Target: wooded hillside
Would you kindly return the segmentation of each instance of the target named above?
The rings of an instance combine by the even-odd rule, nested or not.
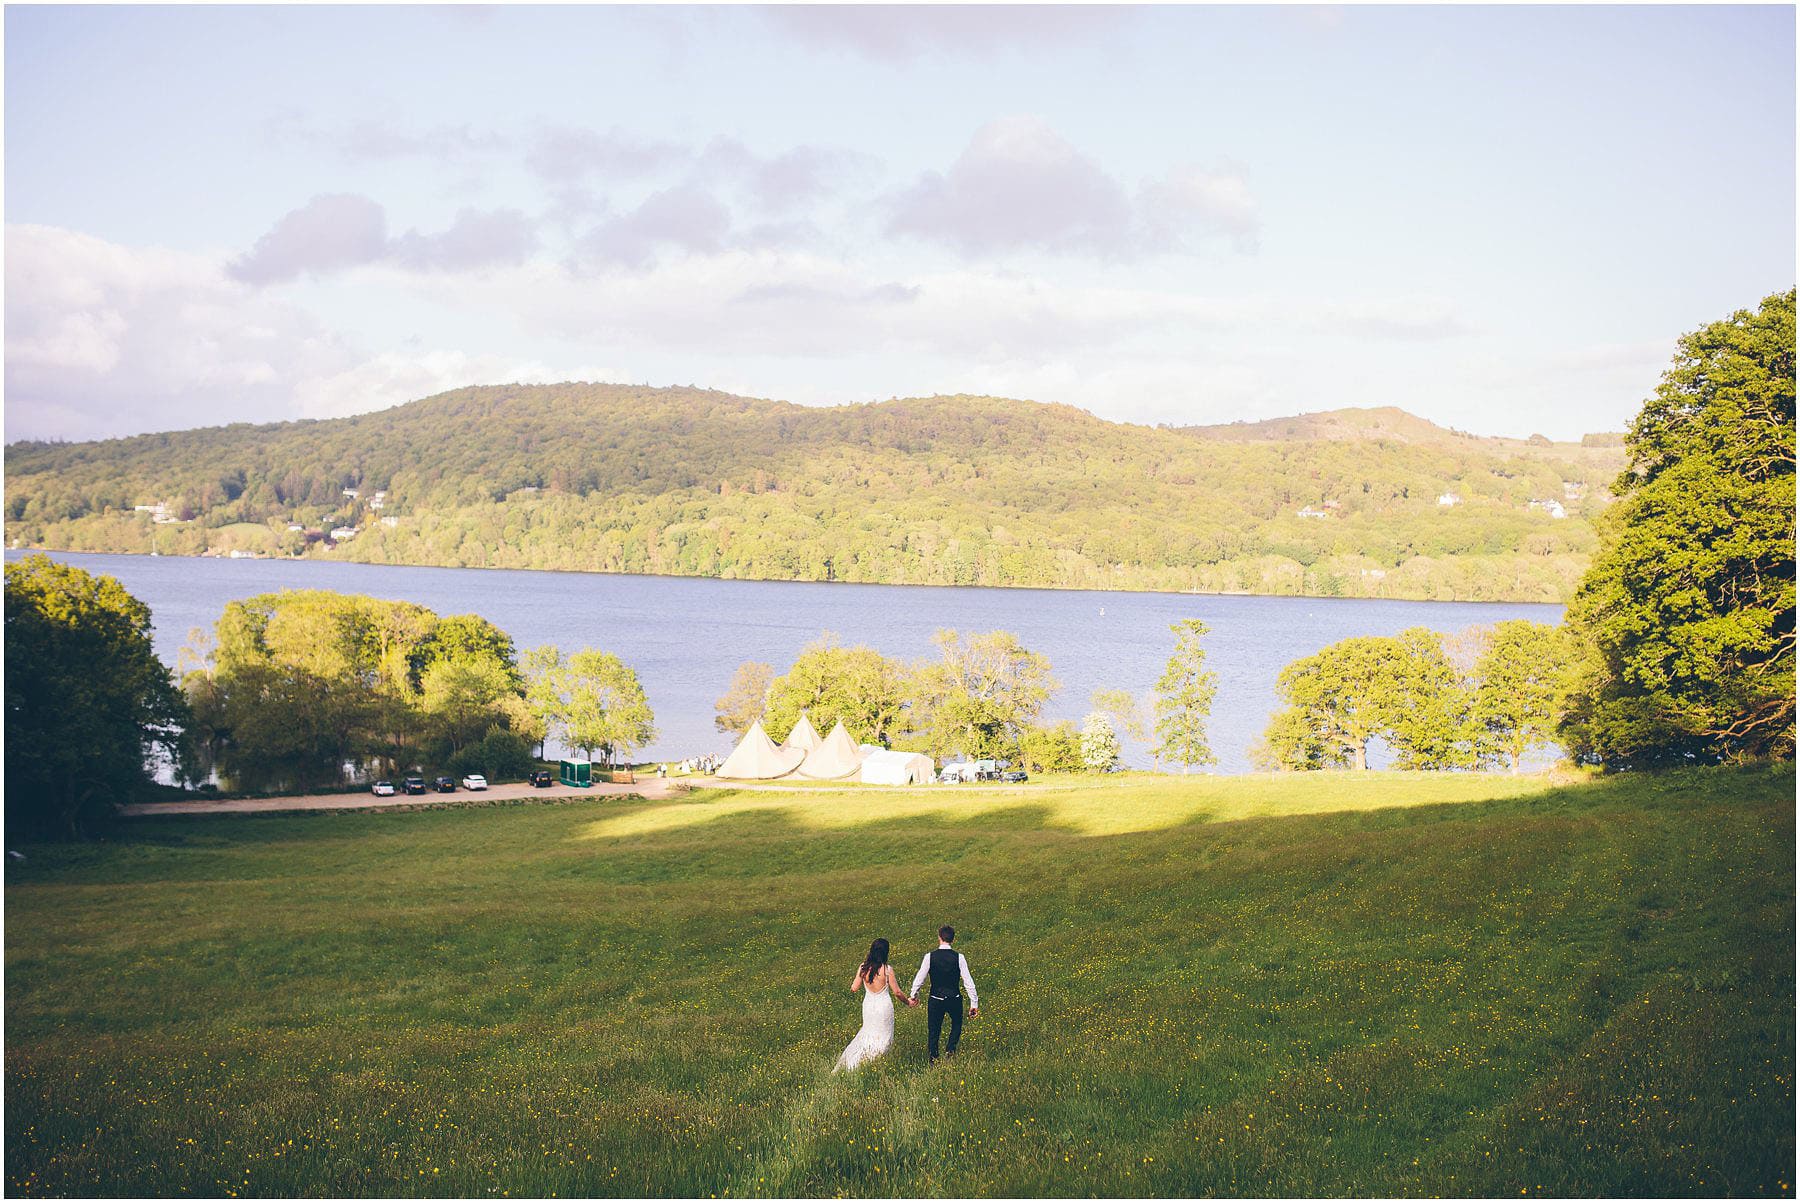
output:
[[[1595,546],[1592,524],[1624,459],[1619,447],[1478,438],[1444,430],[1397,410],[1350,410],[1227,427],[1153,428],[1105,421],[1075,407],[962,395],[817,408],[699,389],[566,384],[467,388],[359,417],[255,426],[246,424],[87,443],[18,443],[6,447],[8,545],[94,551],[321,556],[381,563],[640,572],[769,579],[1159,589],[1421,598],[1563,600]]]

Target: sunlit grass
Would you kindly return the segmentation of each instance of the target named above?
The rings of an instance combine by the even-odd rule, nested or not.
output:
[[[696,793],[676,802],[150,821],[105,846],[33,849],[7,869],[6,1184],[16,1194],[1006,1194],[1782,1194],[1793,1190],[1793,773],[1751,769],[1561,785],[1535,779],[1391,774],[1035,782],[1028,788]],[[957,922],[985,1002],[957,1063],[924,1068],[922,1011],[901,1013],[895,1054],[847,1080],[826,1071],[859,1022],[844,979],[877,933],[910,971],[943,920]]]
[[[702,789],[673,802],[637,807],[595,822],[584,838],[611,838],[671,831],[745,815],[776,816],[798,827],[836,831],[911,817],[946,822],[969,821],[994,812],[1030,808],[1044,827],[1090,835],[1145,832],[1197,822],[1469,802],[1544,793],[1555,785],[1543,777],[1375,772],[1335,775],[1324,789],[1319,779],[1287,774],[1171,777],[1144,773],[1099,777],[1051,777],[1020,785],[985,784],[890,787],[837,786],[827,790],[811,783]]]

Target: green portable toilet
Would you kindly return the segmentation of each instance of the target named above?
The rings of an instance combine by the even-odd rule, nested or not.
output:
[[[591,787],[593,782],[591,761],[585,759],[561,759],[560,764],[560,777],[562,784],[577,787]]]

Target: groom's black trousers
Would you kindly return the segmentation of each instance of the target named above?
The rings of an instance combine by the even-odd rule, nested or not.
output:
[[[947,1014],[950,1018],[950,1029],[946,1050],[950,1055],[957,1051],[963,1019],[963,998],[959,995],[946,999],[928,998],[928,1026],[930,1059],[935,1061],[939,1054],[939,1043],[944,1019]]]

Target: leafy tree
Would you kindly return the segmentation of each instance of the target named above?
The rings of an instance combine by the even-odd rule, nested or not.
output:
[[[809,713],[814,726],[824,733],[841,720],[853,738],[861,742],[890,746],[904,732],[911,684],[905,666],[866,646],[841,647],[828,631],[801,652],[788,672],[770,682],[764,714],[765,727],[779,731],[791,730],[803,711]]]
[[[1385,737],[1396,754],[1396,769],[1447,769],[1475,767],[1476,759],[1469,716],[1470,694],[1445,651],[1443,636],[1425,627],[1407,628],[1393,639],[1394,653],[1389,684],[1390,710]]]
[[[1133,739],[1144,740],[1149,739],[1150,727],[1146,720],[1144,706],[1130,691],[1122,688],[1098,688],[1090,695],[1090,706],[1092,710],[1105,714],[1113,724],[1116,731]]]
[[[421,679],[436,664],[487,659],[500,665],[507,676],[509,691],[522,689],[523,682],[517,667],[517,652],[512,638],[490,621],[477,615],[448,615],[438,620],[426,637],[420,640],[411,659],[414,674]]]
[[[1033,773],[1073,773],[1082,771],[1085,767],[1082,758],[1082,735],[1072,722],[1065,721],[1050,725],[1039,725],[1028,728],[1020,737],[1017,762],[1026,770]]]
[[[655,739],[654,717],[637,674],[614,654],[585,648],[569,656],[557,674],[560,720],[565,742],[591,756],[595,750],[603,752],[609,765]]]
[[[1790,290],[1681,338],[1674,361],[1626,436],[1631,465],[1613,486],[1620,499],[1601,524],[1602,548],[1580,586],[1567,620],[1583,647],[1586,681],[1572,696],[1563,727],[1565,740],[1578,759],[1624,768],[1793,756],[1795,724],[1795,292]]]
[[[540,758],[549,732],[559,727],[565,718],[561,678],[563,660],[560,650],[553,645],[543,645],[526,652],[521,661],[521,670],[525,685],[524,697],[533,721],[533,728]]]
[[[1394,637],[1356,637],[1340,641],[1285,667],[1278,678],[1278,693],[1288,706],[1272,718],[1259,751],[1259,764],[1290,769],[1324,768],[1345,764],[1366,770],[1369,743],[1379,735],[1393,747],[1401,768],[1450,768],[1471,765],[1466,691],[1444,652],[1441,637],[1426,628],[1412,628]]]
[[[1047,658],[1024,647],[1013,632],[995,631],[966,638],[947,628],[933,635],[941,659],[921,667],[915,676],[916,723],[929,750],[937,757],[959,752],[978,758],[1011,758],[1017,753],[1021,736],[1036,720],[1049,697],[1058,687]]]
[[[467,745],[448,760],[447,771],[459,777],[472,773],[481,773],[491,782],[522,779],[536,764],[527,739],[513,731],[497,726],[490,729],[481,739]]]
[[[15,837],[69,838],[88,833],[117,806],[139,797],[149,782],[148,761],[159,753],[181,763],[188,711],[169,671],[153,654],[150,610],[110,576],[96,576],[38,555],[5,566],[5,819]]]
[[[511,640],[483,619],[466,615],[443,619],[418,604],[316,590],[262,595],[228,603],[216,626],[214,637],[184,681],[201,744],[213,754],[219,771],[237,784],[254,787],[323,784],[341,780],[345,764],[375,760],[385,767],[411,765],[421,755],[447,758],[498,724],[529,738],[541,734],[521,697]]]
[[[746,662],[739,665],[726,694],[715,703],[716,716],[714,721],[716,729],[741,738],[763,714],[774,674],[772,666],[762,662]]]
[[[1111,722],[1106,715],[1096,711],[1086,715],[1080,736],[1081,758],[1083,766],[1091,772],[1105,772],[1118,763],[1120,752],[1119,743]]]
[[[1494,625],[1473,667],[1474,686],[1470,709],[1479,754],[1483,760],[1501,760],[1517,775],[1522,758],[1532,749],[1555,738],[1571,661],[1566,629],[1522,620],[1508,620]]]
[[[517,674],[485,651],[468,659],[438,658],[423,673],[418,702],[436,737],[448,746],[449,756],[482,737],[489,729],[504,722],[507,716],[506,700],[516,698],[514,682]]]
[[[1185,619],[1170,626],[1177,642],[1163,674],[1156,683],[1156,757],[1183,765],[1184,772],[1189,766],[1218,763],[1206,738],[1206,724],[1217,687],[1217,675],[1205,668],[1206,655],[1201,641],[1210,629],[1201,620]]]
[[[1273,715],[1263,735],[1250,749],[1250,759],[1255,767],[1268,771],[1310,771],[1347,767],[1351,762],[1351,749],[1341,742],[1329,742],[1305,711],[1294,705]]]

